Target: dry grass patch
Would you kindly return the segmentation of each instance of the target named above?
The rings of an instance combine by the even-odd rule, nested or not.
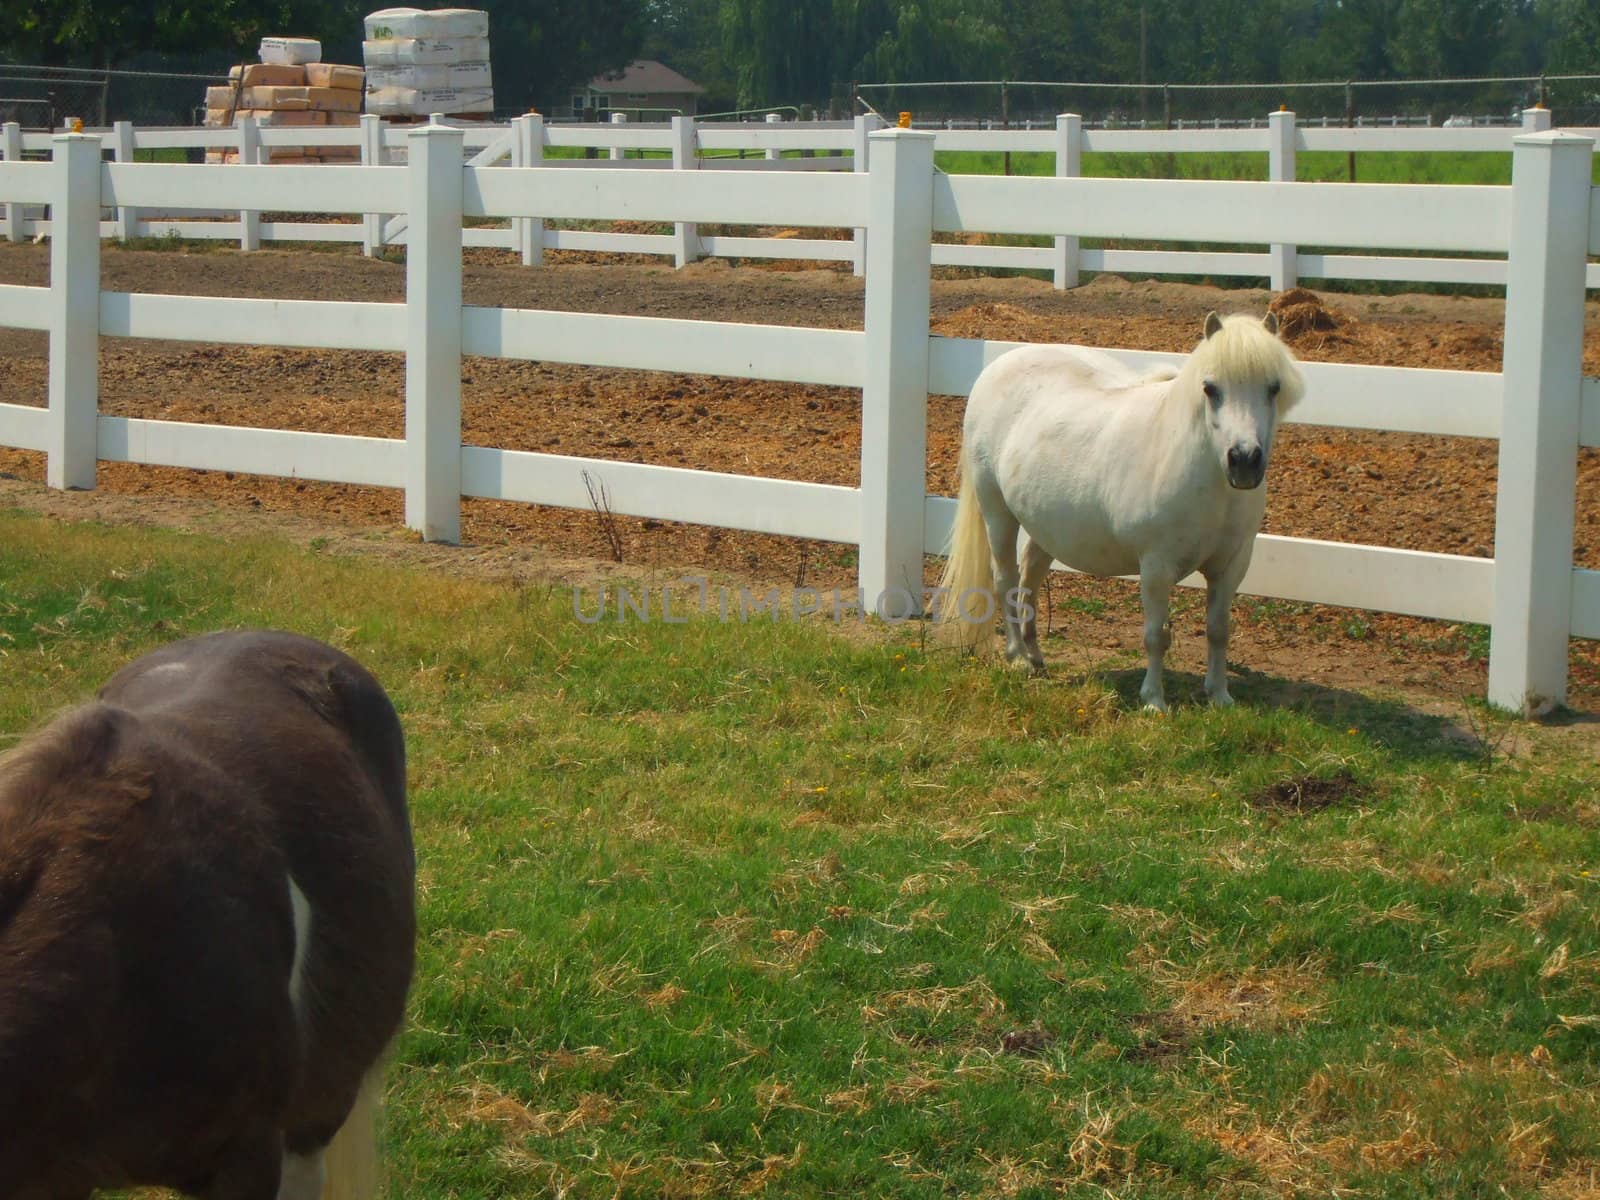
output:
[[[1171,962],[1159,961],[1150,965],[1158,983],[1175,997],[1169,1007],[1134,1018],[1133,1026],[1143,1040],[1128,1055],[1135,1060],[1167,1060],[1186,1053],[1197,1039],[1213,1029],[1224,1026],[1261,1030],[1284,1029],[1309,1019],[1325,1005],[1308,995],[1320,980],[1320,970],[1309,961],[1273,968],[1248,968],[1240,972],[1224,971],[1202,976],[1187,976]]]
[[[1548,1200],[1600,1200],[1600,1164],[1590,1161],[1568,1165],[1541,1186],[1540,1195]]]
[[[578,1071],[606,1072],[629,1057],[627,1053],[614,1053],[597,1046],[586,1046],[573,1050],[560,1049],[540,1056],[535,1060],[538,1081],[543,1083],[552,1075],[558,1075]]]
[[[1074,1171],[1074,1177],[1066,1182],[1094,1184],[1102,1187],[1129,1179],[1138,1167],[1137,1145],[1117,1141],[1117,1129],[1120,1119],[1112,1110],[1093,1106],[1087,1096],[1082,1104],[1081,1124],[1067,1147],[1067,1159]]]
[[[977,979],[958,986],[940,986],[896,990],[881,995],[873,1006],[863,1006],[862,1012],[864,1019],[873,1020],[898,1013],[917,1012],[942,1017],[954,1011],[969,1015],[976,1022],[987,1022],[1004,1013],[1004,1004],[985,979]]]
[[[458,1115],[462,1122],[474,1122],[501,1126],[509,1135],[551,1138],[577,1131],[587,1131],[608,1125],[623,1111],[631,1107],[601,1093],[589,1092],[580,1094],[575,1105],[568,1109],[538,1110],[489,1084],[478,1082],[461,1090],[463,1102]]]

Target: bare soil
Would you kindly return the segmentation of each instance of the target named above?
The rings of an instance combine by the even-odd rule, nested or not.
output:
[[[860,394],[847,389],[472,358],[463,365],[464,440],[477,444],[853,485],[859,476]],[[934,333],[1187,352],[1208,311],[1279,311],[1287,340],[1303,360],[1496,371],[1500,367],[1503,302],[1457,296],[1284,293],[1102,277],[1064,294],[1035,278],[985,278],[948,270],[933,283]],[[447,569],[503,575],[592,578],[611,545],[597,513],[484,501],[463,503],[463,548],[418,547],[404,532],[398,491],[103,463],[95,494],[46,494],[41,455],[0,448],[0,502],[75,516],[281,532],[422,557]],[[1486,440],[1361,432],[1299,425],[1285,428],[1272,466],[1266,532],[1482,556],[1492,555],[1497,444]],[[393,437],[402,434],[404,365],[400,355],[103,339],[101,358],[101,411],[119,415]],[[546,268],[529,271],[498,251],[469,251],[464,281],[468,304],[860,329],[862,283],[841,270],[780,270],[705,262],[680,270],[646,263],[604,264],[556,254]],[[1277,690],[1391,687],[1412,696],[1453,701],[1483,690],[1483,634],[1439,622],[1241,599],[1232,656],[1250,696],[1253,681]],[[396,302],[404,298],[404,265],[345,252],[107,249],[102,280],[107,290]],[[625,573],[703,570],[751,581],[853,587],[854,548],[617,517]],[[1121,583],[1068,578],[1051,585],[1049,657],[1065,669],[1132,673],[1140,653],[1134,591]],[[44,404],[47,375],[46,338],[26,331],[0,330],[0,402]],[[935,396],[929,406],[929,490],[953,492],[963,399]],[[1580,454],[1576,561],[1600,568],[1600,451]],[[1203,615],[1192,597],[1175,608],[1177,699],[1201,663]],[[48,281],[48,247],[0,244],[0,283],[41,285]],[[1573,707],[1600,710],[1600,646],[1573,643]],[[1585,372],[1600,375],[1600,305],[1590,304]]]

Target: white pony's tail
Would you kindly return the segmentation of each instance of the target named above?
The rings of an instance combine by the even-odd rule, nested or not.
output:
[[[987,643],[996,611],[991,549],[977,494],[967,450],[964,446],[960,458],[957,506],[946,563],[940,581],[940,620],[957,643],[971,650]]]
[[[353,1108],[324,1153],[325,1179],[322,1200],[376,1200],[380,1182],[377,1121],[382,1096],[386,1058],[380,1058],[365,1076]]]

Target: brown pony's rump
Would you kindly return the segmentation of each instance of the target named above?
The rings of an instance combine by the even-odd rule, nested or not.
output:
[[[213,1200],[279,1200],[316,1200],[324,1154],[399,1026],[414,962],[414,861],[406,807],[404,739],[393,708],[378,682],[347,655],[318,642],[285,633],[222,633],[178,642],[139,659],[110,679],[95,701],[60,718],[0,760],[0,1196],[12,1200],[81,1200],[97,1187],[161,1184]]]

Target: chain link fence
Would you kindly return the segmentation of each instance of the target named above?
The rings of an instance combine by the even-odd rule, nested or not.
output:
[[[1516,125],[1522,109],[1541,103],[1552,110],[1556,126],[1600,126],[1600,74],[1463,79],[1219,85],[1165,84],[1141,85],[999,81],[929,83],[864,83],[853,85],[858,111],[874,111],[892,119],[899,111],[911,111],[919,123],[1023,128],[1049,126],[1059,112],[1078,112],[1092,127],[1151,128],[1264,125],[1267,113],[1281,106],[1294,110],[1301,123],[1411,125]]]
[[[1293,110],[1302,124],[1515,125],[1522,109],[1540,103],[1551,109],[1557,126],[1600,126],[1600,74],[1476,79],[1208,85],[1176,84],[1114,84],[999,81],[855,84],[852,88],[856,112],[875,111],[891,119],[901,111],[912,111],[919,125],[1047,127],[1060,112],[1078,112],[1091,127],[1154,128],[1264,126],[1267,113],[1282,105]],[[74,116],[95,127],[123,119],[141,126],[191,126],[201,123],[206,85],[226,82],[231,59],[224,53],[151,58],[146,69],[107,71],[0,63],[0,122],[14,121],[30,129],[58,128]]]
[[[103,71],[79,68],[35,66],[0,62],[0,122],[14,121],[29,129],[60,129],[69,118],[80,118],[87,126],[102,127],[123,119],[140,126],[191,126],[201,123],[206,86],[226,82],[231,59],[226,56],[195,57],[193,61],[163,62],[172,69]]]

